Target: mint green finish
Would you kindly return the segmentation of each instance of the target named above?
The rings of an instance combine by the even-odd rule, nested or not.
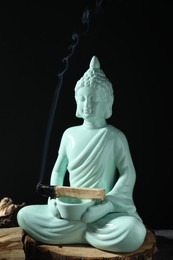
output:
[[[56,199],[56,201],[58,210],[62,218],[70,220],[81,220],[82,216],[86,211],[87,209],[95,204],[95,201],[90,199],[83,199],[64,197],[60,197]]]
[[[90,67],[81,79],[77,83],[75,87],[75,98],[77,105],[76,116],[83,119],[83,124],[68,128],[63,134],[59,149],[58,156],[52,171],[50,185],[63,185],[66,172],[68,169],[70,177],[70,186],[101,188],[105,188],[106,193],[106,197],[104,201],[92,202],[88,209],[84,207],[84,203],[76,205],[68,205],[62,206],[60,202],[61,198],[53,199],[49,198],[47,205],[32,205],[23,207],[19,212],[17,217],[19,225],[23,229],[35,239],[43,243],[62,244],[76,244],[81,243],[90,244],[97,248],[113,252],[130,252],[139,248],[143,242],[146,234],[146,229],[141,219],[136,210],[133,199],[133,191],[136,178],[136,174],[126,137],[122,131],[111,125],[107,124],[106,120],[112,115],[112,106],[114,98],[112,85],[100,68],[99,60],[94,56],[90,63]],[[65,203],[72,204],[70,200],[66,198]],[[79,213],[78,208],[84,210],[85,212]]]

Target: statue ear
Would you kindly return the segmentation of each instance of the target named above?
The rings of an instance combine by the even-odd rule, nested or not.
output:
[[[77,102],[77,99],[76,102],[76,117],[81,118],[82,118],[80,114]]]
[[[108,97],[108,102],[106,107],[105,116],[106,119],[110,118],[112,114],[112,108],[114,100],[114,96],[113,95]]]
[[[77,108],[76,110],[76,117],[81,118],[81,116]]]

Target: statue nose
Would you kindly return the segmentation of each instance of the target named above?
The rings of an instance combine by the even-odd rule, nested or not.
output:
[[[88,99],[90,98],[86,99],[85,103],[85,107],[88,108],[90,108],[92,105],[92,103],[90,99]]]

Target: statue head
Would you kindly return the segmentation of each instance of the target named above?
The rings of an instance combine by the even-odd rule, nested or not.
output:
[[[98,58],[95,56],[93,56],[90,63],[89,68],[84,74],[77,82],[74,91],[75,89],[75,98],[77,101],[77,93],[80,88],[85,87],[96,88],[101,91],[103,92],[104,97],[106,101],[106,106],[104,107],[105,111],[105,119],[108,119],[112,114],[112,107],[114,99],[112,84],[101,69],[100,68],[100,64]],[[81,116],[78,110],[78,108],[77,106],[76,116],[80,118]]]

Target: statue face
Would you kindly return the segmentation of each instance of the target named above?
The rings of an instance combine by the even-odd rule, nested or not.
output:
[[[78,90],[75,97],[76,98],[77,106],[77,111],[80,116],[81,117],[86,120],[90,121],[95,120],[105,119],[106,101],[105,94],[104,90],[100,87],[82,87],[78,89]]]

